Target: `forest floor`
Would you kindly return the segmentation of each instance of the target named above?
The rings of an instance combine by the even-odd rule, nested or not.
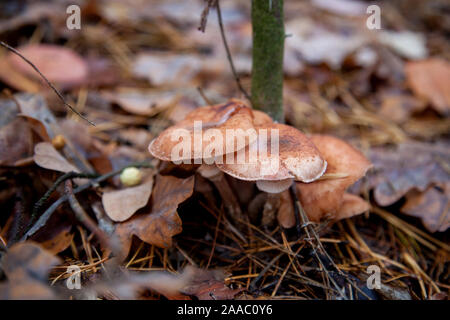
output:
[[[285,58],[284,107],[286,123],[308,134],[327,134],[341,138],[360,150],[373,164],[367,175],[348,190],[370,203],[370,209],[360,215],[337,221],[330,220],[284,229],[282,217],[263,225],[254,201],[260,194],[252,183],[227,178],[245,214],[257,212],[249,219],[236,219],[228,214],[214,185],[196,173],[197,166],[176,166],[150,157],[148,143],[169,126],[181,120],[196,107],[223,103],[232,98],[245,99],[231,72],[215,8],[206,15],[204,1],[69,1],[81,7],[80,29],[68,30],[68,1],[5,1],[0,2],[0,39],[30,60],[55,86],[67,102],[95,126],[69,110],[43,79],[12,51],[0,47],[0,299],[53,298],[160,299],[447,299],[450,292],[450,246],[449,242],[450,154],[450,4],[446,1],[405,0],[377,2],[381,10],[381,30],[367,28],[369,1],[285,1]],[[245,91],[250,92],[252,33],[249,1],[220,1],[224,30],[236,70]],[[130,188],[123,185],[122,168],[139,167],[143,182]],[[82,290],[69,290],[67,283],[79,274]],[[380,286],[367,286],[379,270]],[[202,12],[206,18],[204,32],[200,31]],[[289,196],[284,205],[296,206]],[[126,212],[116,212],[126,204]]]

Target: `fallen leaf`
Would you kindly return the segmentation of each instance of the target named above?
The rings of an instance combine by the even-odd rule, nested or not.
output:
[[[34,25],[38,23],[38,21],[45,19],[51,21],[52,21],[56,18],[61,17],[61,10],[65,10],[64,5],[59,3],[48,3],[39,2],[35,3],[30,3],[25,6],[24,10],[20,10],[22,6],[15,7],[18,9],[11,18],[7,19],[2,19],[0,22],[0,32],[3,33],[14,30],[17,30],[26,25]],[[10,3],[6,2],[2,2],[6,6],[10,6]],[[2,9],[2,11],[6,9]]]
[[[417,96],[425,99],[430,102],[432,107],[438,112],[443,115],[448,116],[450,113],[450,63],[444,60],[436,58],[433,58],[421,61],[407,62],[405,66],[405,72],[408,84],[412,90]]]
[[[132,70],[135,75],[139,77],[148,79],[153,85],[158,86],[165,84],[169,84],[173,85],[174,83],[185,84],[192,80],[200,71],[202,68],[202,59],[197,56],[191,55],[184,55],[158,54],[155,53],[151,54],[141,54],[136,57]]]
[[[144,129],[128,128],[130,129],[124,129],[119,132],[119,134],[120,138],[128,142],[133,145],[137,148],[141,150],[147,150],[147,148],[149,144],[153,138],[153,136],[151,133]]]
[[[0,100],[0,165],[13,165],[18,161],[32,156],[33,142],[32,132],[26,120],[17,117],[18,111],[16,106],[13,100]]]
[[[144,207],[147,203],[151,194],[153,185],[153,175],[150,174],[143,183],[137,186],[113,191],[104,192],[102,196],[102,202],[106,213],[114,222],[121,222],[128,219],[139,209]]]
[[[176,102],[176,93],[172,91],[168,91],[158,92],[140,89],[128,88],[117,88],[113,91],[104,91],[102,94],[103,97],[110,101],[118,104],[121,108],[130,113],[138,115],[148,116],[152,116]]]
[[[185,300],[189,298],[179,292],[190,284],[194,275],[198,272],[196,268],[191,266],[187,266],[180,272],[173,274],[166,271],[132,272],[125,270],[110,270],[107,262],[104,267],[108,270],[108,276],[103,276],[95,281],[95,284],[88,287],[88,291],[94,294],[94,298],[99,297],[112,296],[118,299],[124,299],[126,300],[139,298],[143,290],[151,290],[162,295],[171,300]],[[117,271],[113,280],[109,274],[113,271]]]
[[[16,89],[24,92],[35,93],[39,92],[42,87],[38,81],[31,79],[19,72],[8,62],[6,58],[2,56],[0,59],[0,80],[9,86]]]
[[[390,94],[382,96],[382,104],[380,109],[378,112],[380,116],[400,124],[406,122],[411,116],[414,112],[418,112],[423,110],[427,106],[424,102],[412,96],[403,94]]]
[[[378,39],[381,43],[395,51],[396,53],[405,58],[413,60],[426,58],[428,54],[426,46],[426,41],[424,35],[418,33],[414,33],[409,31],[396,32],[390,31],[381,31],[378,35]]]
[[[314,6],[332,13],[353,17],[364,15],[366,11],[367,6],[364,2],[351,0],[335,0],[331,2],[326,0],[313,0],[312,3]]]
[[[195,296],[200,300],[228,300],[232,299],[239,293],[244,289],[240,288],[233,289],[228,287],[225,283],[225,276],[222,270],[206,270],[196,269],[192,280],[190,285],[182,289],[181,292],[188,295]]]
[[[36,145],[34,149],[34,154],[33,158],[36,164],[41,167],[46,169],[53,170],[66,173],[72,171],[76,172],[80,172],[79,169],[70,163],[55,149],[51,143],[47,142],[41,142]]]
[[[68,248],[74,237],[74,234],[70,232],[71,226],[69,226],[69,227],[62,230],[54,237],[43,242],[40,242],[40,245],[46,250],[54,254],[56,254],[63,251]]]
[[[1,264],[8,281],[0,284],[0,299],[18,299],[22,300],[39,299],[52,299],[56,298],[55,294],[49,285],[47,277],[50,269],[55,265],[60,263],[60,259],[33,242],[17,243],[12,246],[1,260]]]
[[[417,189],[422,192],[426,190],[428,186],[434,183],[445,183],[450,180],[450,174],[448,170],[448,163],[450,163],[450,150],[448,142],[440,142],[433,143],[407,142],[400,144],[395,147],[382,147],[372,148],[367,155],[374,165],[374,169],[368,176],[368,188],[374,188],[374,197],[376,202],[382,206],[387,206],[393,204],[405,195],[409,191],[413,189]]]
[[[181,220],[178,215],[177,210],[178,205],[187,199],[192,195],[194,184],[194,176],[185,179],[181,179],[174,177],[157,175],[155,181],[152,197],[152,204],[149,212],[136,215],[127,221],[116,225],[116,233],[121,240],[124,259],[131,245],[132,236],[135,235],[143,241],[147,243],[166,248],[171,246],[172,242],[172,237],[182,231]]]
[[[82,122],[78,122],[71,119],[65,119],[59,123],[61,129],[67,139],[71,142],[74,152],[89,161],[95,169],[95,170],[101,174],[105,174],[111,171],[112,167],[107,155],[102,149],[102,144],[98,141],[90,134],[88,125]]]
[[[293,35],[286,39],[286,51],[290,51],[294,52],[309,64],[316,64],[325,63],[333,69],[339,69],[344,60],[351,54],[364,45],[367,41],[364,37],[357,33],[352,34],[332,32],[318,25],[311,20],[307,20],[300,22],[300,19],[286,24],[286,32]]]
[[[429,231],[434,232],[438,231],[443,232],[447,230],[450,226],[450,215],[449,213],[450,205],[449,201],[450,197],[450,183],[447,181],[442,188],[435,186],[430,186],[423,192],[413,190],[406,195],[406,203],[402,206],[401,211],[406,214],[416,217],[421,218],[424,225]]]
[[[51,141],[56,136],[60,135],[64,136],[65,141],[65,145],[62,151],[67,159],[68,159],[84,172],[92,172],[93,170],[90,164],[75,150],[69,137],[65,135],[65,133],[58,124],[55,117],[48,107],[46,102],[42,96],[37,94],[20,93],[15,95],[14,96],[20,107],[21,113],[29,122],[32,129],[45,141]]]
[[[65,88],[68,88],[82,84],[87,77],[88,73],[87,64],[80,56],[70,49],[61,46],[44,44],[39,44],[35,45],[28,45],[17,49],[22,55],[32,62],[49,81]],[[7,58],[12,67],[19,72],[29,77],[43,81],[35,70],[21,58],[11,52]]]
[[[40,136],[42,140],[49,141],[55,137],[59,132],[57,123],[55,118],[53,114],[49,109],[45,100],[44,97],[38,94],[21,93],[14,96],[20,108],[21,114],[24,117],[29,120],[31,128]]]

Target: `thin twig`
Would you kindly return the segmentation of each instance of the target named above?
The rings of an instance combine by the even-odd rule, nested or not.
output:
[[[41,197],[39,201],[34,205],[33,209],[29,226],[33,223],[37,216],[39,209],[46,203],[53,192],[57,189],[60,184],[69,179],[76,178],[95,178],[99,176],[98,174],[86,173],[79,173],[71,171],[60,176],[55,182],[49,190],[45,193],[43,197]]]
[[[222,16],[220,7],[219,0],[216,1],[216,6],[218,19],[221,35],[227,55],[227,57],[231,67],[233,75],[236,81],[237,85],[239,89],[249,101],[251,101],[251,97],[250,96],[246,91],[241,84],[240,79],[235,69],[230,50],[227,42],[223,24]]]
[[[93,126],[95,126],[95,124],[84,116],[78,111],[68,103],[66,101],[62,95],[54,86],[41,72],[32,62],[25,57],[18,51],[14,48],[2,41],[0,41],[0,45],[17,55],[33,68],[44,80],[47,84],[55,93],[59,98],[65,106],[67,106],[70,110],[83,119]]]
[[[217,220],[214,237],[210,255],[205,269],[209,269],[208,268],[212,260],[216,245],[219,228],[223,213],[223,210],[221,210],[219,214],[219,216]]]
[[[200,25],[198,28],[199,31],[204,32],[205,32],[207,22],[208,14],[209,16],[209,11],[211,7],[215,6],[215,0],[205,0],[206,4],[206,5],[203,11],[202,10]]]
[[[320,257],[317,252],[317,250],[314,245],[313,239],[315,240],[317,248],[325,255],[337,271],[341,274],[342,273],[328,254],[322,244],[316,232],[303,209],[295,191],[295,183],[291,187],[291,193],[294,198],[294,205],[299,212],[299,216],[301,223],[301,228],[305,230],[306,236],[305,240],[308,242],[313,249],[313,253],[315,257],[322,269],[325,273],[329,281],[335,286],[336,290],[340,293],[343,298],[347,299],[345,294],[335,281],[330,275],[325,265]],[[311,238],[311,234],[312,234],[314,238]]]
[[[45,225],[45,224],[51,216],[54,211],[63,203],[68,200],[68,196],[64,195],[52,204],[39,218],[36,222],[27,232],[21,239],[21,241],[24,241]],[[108,173],[90,181],[89,182],[74,189],[73,193],[76,194],[87,189],[96,185],[122,172],[125,168],[132,167],[142,168],[143,167],[154,167],[148,162],[141,162],[139,163],[135,163],[129,164],[117,170]]]
[[[199,86],[198,85],[197,89],[202,98],[204,99],[205,103],[209,105],[213,105],[214,103],[208,98],[204,92],[204,90]]]
[[[107,248],[111,248],[110,242],[106,233],[99,228],[95,222],[86,212],[75,197],[71,179],[70,179],[65,182],[65,194],[67,195],[70,206],[74,212],[77,219],[88,229],[97,236],[98,240]]]
[[[277,261],[281,258],[284,253],[280,253],[271,260],[258,275],[251,283],[249,287],[250,289],[250,291],[254,291],[256,289],[256,285],[257,283],[267,272],[274,264]]]

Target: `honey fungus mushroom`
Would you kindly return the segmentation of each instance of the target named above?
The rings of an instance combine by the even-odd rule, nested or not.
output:
[[[255,181],[258,189],[267,193],[267,200],[264,205],[262,224],[269,224],[274,220],[276,211],[280,205],[280,194],[289,188],[294,181],[311,182],[322,176],[326,169],[327,164],[311,140],[298,130],[290,126],[276,123],[265,122],[256,128],[258,133],[258,139],[243,150],[234,153],[232,162],[217,163],[218,168],[229,175],[240,180]],[[276,145],[275,150],[271,148]],[[244,161],[240,160],[240,155]]]
[[[366,174],[367,170],[372,167],[370,161],[359,151],[343,140],[327,135],[312,135],[311,139],[328,164],[325,174],[321,179],[308,184],[302,183],[296,183],[297,195],[308,217],[312,221],[317,222],[324,219],[338,220],[357,215],[369,210],[370,206],[368,203],[356,195],[346,193],[347,189]],[[292,227],[295,223],[294,214],[290,207],[282,207],[279,212],[278,220],[282,226],[287,228]]]
[[[285,190],[289,187],[288,184],[289,179],[308,183],[317,179],[326,171],[327,164],[311,140],[305,135],[293,127],[287,125],[275,123],[260,125],[255,127],[259,138],[244,149],[233,153],[233,162],[224,161],[224,163],[218,163],[217,167],[224,172],[240,180],[256,181],[258,186],[265,191],[279,193],[280,188]]]
[[[233,99],[226,103],[212,106],[200,107],[188,114],[185,119],[168,128],[149,144],[149,151],[154,157],[164,161],[169,161],[179,164],[180,162],[189,163],[202,164],[198,169],[198,173],[213,183],[218,191],[227,210],[231,216],[241,218],[242,212],[238,202],[223,173],[213,163],[219,160],[227,153],[231,154],[244,148],[257,139],[254,123],[255,118],[253,110],[249,108],[244,101]],[[266,115],[255,111],[257,123],[264,123],[272,120]],[[226,131],[236,132],[237,134],[229,136]],[[182,132],[182,142],[178,141]],[[198,122],[202,127],[195,128]],[[251,133],[245,136],[241,133]]]
[[[207,106],[198,108],[188,114],[185,119],[166,129],[155,139],[150,143],[149,148],[150,153],[155,157],[161,160],[170,161],[177,163],[191,163],[191,160],[198,164],[204,162],[211,164],[217,159],[227,153],[232,153],[241,149],[256,140],[256,135],[248,135],[243,143],[235,143],[235,139],[223,139],[229,130],[242,130],[243,133],[249,130],[254,130],[253,119],[253,112],[244,102],[233,98],[229,102],[212,106]]]

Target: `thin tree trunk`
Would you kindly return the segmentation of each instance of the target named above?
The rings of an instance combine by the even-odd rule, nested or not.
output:
[[[285,33],[284,28],[283,0],[252,0],[253,52],[252,81],[251,95],[253,107],[268,113],[275,120],[279,122],[284,122],[284,118],[282,98],[283,84],[283,61]]]

